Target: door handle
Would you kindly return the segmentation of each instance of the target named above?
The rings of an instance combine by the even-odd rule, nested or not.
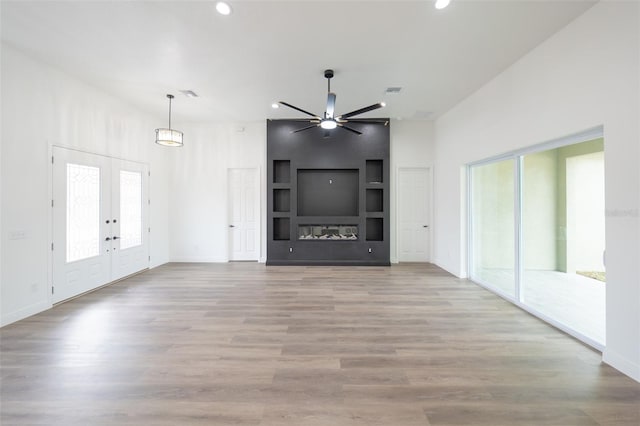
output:
[[[109,241],[112,239],[110,237],[106,237],[105,240],[105,241]]]
[[[229,225],[229,228],[233,228],[236,226],[234,225]]]
[[[426,225],[423,225],[423,228],[427,228],[430,226]]]
[[[120,238],[118,236],[114,236],[113,239],[114,241]]]

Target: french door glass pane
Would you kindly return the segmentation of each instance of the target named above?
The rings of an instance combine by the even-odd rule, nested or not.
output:
[[[506,160],[489,164],[475,166],[471,167],[471,204],[472,254],[472,278],[509,296],[515,297],[515,259],[514,255],[515,247],[514,224],[514,160]]]
[[[120,171],[120,248],[121,250],[142,244],[142,175],[140,172]]]
[[[523,275],[521,279],[521,297],[524,304],[592,339],[601,344],[605,343],[605,285],[604,250],[605,246],[604,169],[603,139],[590,141],[523,156],[522,185],[522,227]]]
[[[96,167],[68,163],[66,173],[67,198],[66,215],[66,262],[71,262],[100,255],[100,169]]]

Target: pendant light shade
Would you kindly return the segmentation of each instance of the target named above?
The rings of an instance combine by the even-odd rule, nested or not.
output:
[[[183,133],[177,130],[171,129],[171,102],[174,96],[170,94],[166,95],[169,100],[169,123],[168,128],[160,128],[156,129],[156,138],[155,142],[160,145],[174,147],[183,147]]]

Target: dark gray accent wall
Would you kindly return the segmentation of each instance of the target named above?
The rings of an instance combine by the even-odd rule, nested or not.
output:
[[[267,120],[267,265],[390,265],[389,239],[390,235],[389,212],[390,208],[389,177],[389,154],[390,132],[389,125],[375,124],[348,124],[361,132],[361,136],[338,128],[330,131],[327,138],[325,130],[318,128],[296,133],[292,132],[309,124],[300,120]],[[298,226],[317,227],[336,225],[358,228],[358,239],[298,239]]]

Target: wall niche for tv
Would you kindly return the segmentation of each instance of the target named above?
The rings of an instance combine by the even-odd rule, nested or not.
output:
[[[267,244],[267,265],[389,265],[389,125],[367,123],[349,123],[363,134],[357,135],[339,128],[327,132],[319,127],[293,134],[307,123],[298,120],[267,120],[267,189],[268,193]]]

